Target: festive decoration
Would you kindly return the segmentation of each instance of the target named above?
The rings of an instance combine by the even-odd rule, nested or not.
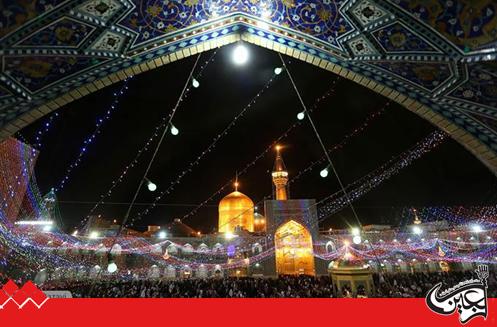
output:
[[[121,99],[125,94],[128,89],[128,83],[133,77],[125,79],[123,85],[120,90],[114,93],[114,98],[112,103],[109,109],[107,109],[102,117],[96,119],[95,128],[93,132],[83,141],[83,144],[77,157],[69,166],[66,170],[65,174],[62,178],[55,190],[57,192],[63,189],[68,181],[74,169],[78,167],[81,163],[87,151],[91,145],[95,140],[100,133],[104,123],[110,119],[113,112],[119,108],[119,103]]]

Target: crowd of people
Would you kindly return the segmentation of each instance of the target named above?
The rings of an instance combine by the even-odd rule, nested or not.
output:
[[[137,298],[318,298],[341,297],[367,297],[366,289],[362,285],[355,290],[346,286],[339,289],[333,285],[331,278],[327,276],[318,277],[306,276],[281,276],[277,278],[232,277],[203,279],[151,280],[117,281],[89,281],[49,283],[43,286],[44,290],[57,289],[71,290],[73,297],[95,297],[118,298],[124,297]],[[415,297],[419,298],[426,296],[428,290],[438,283],[443,282],[444,288],[451,287],[462,281],[472,278],[477,278],[470,272],[440,273],[403,273],[375,275],[373,277],[375,291],[372,297],[402,298]],[[488,297],[497,297],[497,281],[493,273],[488,280]]]

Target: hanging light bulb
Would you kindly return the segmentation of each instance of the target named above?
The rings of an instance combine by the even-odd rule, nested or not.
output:
[[[240,44],[236,46],[233,52],[233,60],[236,65],[241,65],[245,64],[248,60],[249,56],[249,53],[247,48],[244,44]]]
[[[326,178],[328,176],[329,170],[328,172],[328,167],[324,168],[324,169],[320,171],[320,175],[322,178]]]
[[[198,88],[200,85],[199,81],[197,79],[193,78],[192,81],[192,85],[194,88]]]
[[[157,185],[149,180],[148,179],[147,187],[150,192],[152,192],[156,191],[157,187]]]
[[[274,73],[277,75],[282,74],[280,73],[284,70],[280,67],[276,67],[274,70]]]
[[[170,130],[171,134],[175,136],[179,134],[179,130],[172,124],[171,123],[171,128]]]
[[[117,266],[114,261],[110,261],[108,265],[107,270],[109,273],[113,273],[117,271]]]
[[[305,113],[303,110],[301,113],[300,111],[297,115],[298,120],[303,120],[305,117]]]

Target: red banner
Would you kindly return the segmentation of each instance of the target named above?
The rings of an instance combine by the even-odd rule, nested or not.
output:
[[[447,316],[437,314],[429,310],[424,299],[58,299],[50,298],[39,309],[32,303],[27,303],[20,309],[13,303],[7,303],[0,311],[0,321],[2,326],[89,326],[136,326],[140,327],[151,326],[226,326],[236,324],[259,326],[300,326],[417,326],[421,327],[444,326],[460,326],[457,313]],[[496,326],[497,310],[497,299],[488,299],[488,318],[477,317],[469,321],[465,326]]]

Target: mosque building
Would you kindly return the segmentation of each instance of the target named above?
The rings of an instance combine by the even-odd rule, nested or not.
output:
[[[273,192],[272,199],[265,200],[261,208],[256,207],[250,197],[240,191],[240,185],[237,177],[234,186],[234,190],[219,201],[217,232],[204,234],[188,226],[178,219],[169,224],[161,226],[149,226],[148,231],[142,233],[126,228],[123,233],[129,238],[127,246],[140,248],[141,253],[136,254],[126,251],[118,256],[121,251],[111,251],[120,270],[149,267],[150,273],[146,278],[201,278],[221,276],[253,276],[304,275],[321,276],[330,273],[338,280],[344,282],[343,269],[357,280],[350,285],[368,284],[367,267],[375,271],[382,269],[389,272],[402,271],[437,271],[447,269],[445,261],[435,262],[409,262],[409,258],[396,257],[393,264],[385,259],[380,265],[372,260],[359,266],[351,264],[347,258],[343,261],[329,261],[327,254],[335,253],[343,244],[350,244],[351,238],[348,231],[319,231],[316,199],[294,199],[290,197],[289,180],[290,175],[285,165],[282,154],[282,148],[278,145],[273,168],[270,176]],[[85,249],[71,249],[70,255],[90,256],[96,263],[95,267],[105,267],[108,262],[108,247],[112,245],[112,237],[108,238],[109,228],[105,229],[94,226],[89,229],[89,236],[78,236]],[[363,226],[362,235],[372,243],[381,243],[385,240],[394,239],[396,232],[391,226],[381,225]],[[423,223],[414,211],[414,223],[408,228],[423,228],[426,233],[436,233],[437,237],[449,238],[453,236],[448,226]],[[64,244],[53,244],[53,248],[60,254],[67,250]],[[150,245],[148,251],[139,240],[144,238],[149,239]],[[452,269],[467,269],[453,265]],[[141,255],[148,252],[149,256]]]

